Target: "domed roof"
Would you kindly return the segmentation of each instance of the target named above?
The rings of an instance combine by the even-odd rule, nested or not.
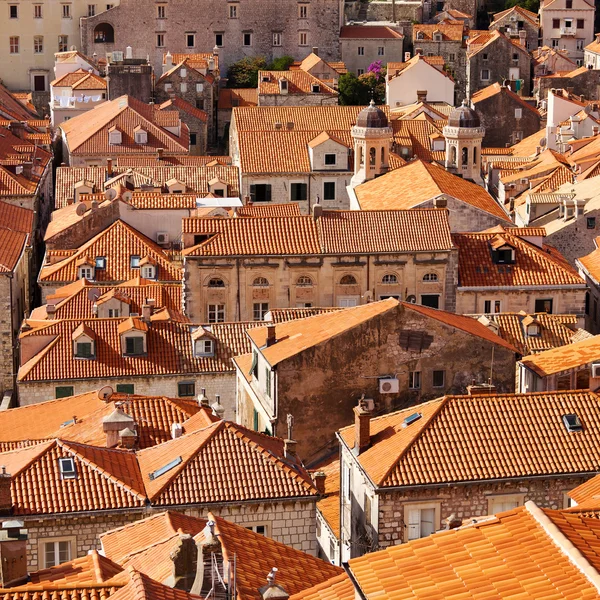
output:
[[[480,127],[481,125],[480,119],[476,111],[468,106],[464,99],[460,107],[455,108],[450,112],[448,120],[448,126],[455,127]]]
[[[388,119],[385,113],[379,108],[375,104],[373,100],[371,100],[370,105],[362,110],[360,112],[357,117],[356,124],[357,127],[372,128],[383,128],[388,127]]]

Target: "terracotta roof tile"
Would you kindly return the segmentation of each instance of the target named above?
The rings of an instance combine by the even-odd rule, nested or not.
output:
[[[258,95],[280,95],[280,80],[283,79],[288,82],[287,89],[287,94],[291,95],[298,94],[310,94],[314,93],[313,86],[319,86],[319,94],[337,96],[338,92],[306,71],[300,70],[290,70],[286,71],[258,71]]]
[[[505,17],[511,15],[511,13],[515,13],[519,16],[523,17],[532,24],[539,27],[538,18],[538,14],[531,11],[525,9],[520,6],[514,6],[508,9],[494,14],[493,19],[494,22],[504,18]]]
[[[143,574],[138,572],[133,569],[128,569],[128,573],[131,579],[129,583],[116,591],[112,598],[114,600],[200,600],[200,596],[189,593],[183,590],[170,587],[152,579]]]
[[[343,309],[339,307],[313,307],[309,308],[283,308],[271,309],[269,312],[272,323],[278,323],[298,319],[302,319],[324,313],[336,312]]]
[[[290,597],[290,600],[354,600],[356,592],[354,586],[347,574],[344,573],[329,580],[298,593]]]
[[[39,586],[32,586],[18,587],[7,589],[0,589],[0,600],[104,600],[114,596],[120,585],[110,585],[82,586],[82,587],[67,585],[62,588],[52,589],[48,590],[46,586],[42,584]]]
[[[574,473],[596,473],[600,459],[598,440],[600,428],[599,396],[589,391],[471,396],[449,396],[387,415],[371,419],[371,446],[356,458],[376,486],[387,487],[435,484],[439,485],[455,482],[479,481]],[[578,414],[584,426],[583,432],[572,433],[563,425],[562,414]],[[349,448],[354,445],[354,425],[340,431],[340,436]],[[404,418],[420,412],[421,418],[404,428]]]
[[[239,217],[271,217],[294,216],[299,216],[301,215],[298,203],[294,202],[287,202],[289,203],[277,204],[268,204],[264,205],[256,204],[248,204],[235,209],[235,215]]]
[[[208,113],[205,111],[194,106],[188,102],[177,96],[176,96],[160,104],[159,109],[164,110],[171,109],[185,112],[201,121],[206,122],[208,121]]]
[[[22,256],[29,239],[29,234],[2,227],[0,227],[0,273],[10,273],[14,271]]]
[[[340,39],[400,39],[404,36],[388,26],[351,25],[347,25],[342,27],[340,33]]]
[[[596,238],[595,242],[597,246],[595,250],[585,256],[578,258],[577,261],[579,263],[583,266],[585,270],[596,282],[600,282],[600,250],[597,245],[600,243],[600,238]]]
[[[527,102],[520,96],[515,93],[508,87],[503,86],[497,82],[474,93],[471,98],[472,103],[476,105],[480,102],[490,98],[499,94],[504,94],[512,100],[540,117],[540,115],[537,109]]]
[[[434,41],[434,33],[441,33],[443,41],[462,41],[464,36],[464,23],[461,22],[456,24],[444,24],[440,23],[434,24],[415,24],[413,27],[413,44],[417,45],[421,41]],[[423,37],[418,37],[421,33]]]
[[[239,88],[235,89],[229,88],[225,88],[219,91],[218,108],[220,110],[227,110],[236,107],[258,106],[258,88]]]

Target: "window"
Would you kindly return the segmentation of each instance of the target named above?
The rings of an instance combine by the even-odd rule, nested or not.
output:
[[[132,395],[135,393],[134,390],[134,384],[118,384],[117,383],[116,388],[117,393],[128,394]]]
[[[254,287],[268,287],[269,285],[269,281],[264,277],[258,277],[254,279],[253,284]]]
[[[584,48],[584,39],[577,39],[576,42],[576,49],[579,50],[583,50]],[[579,66],[581,66],[580,64]]]
[[[455,62],[455,55],[454,53],[450,53],[448,56],[448,62]]]
[[[156,46],[159,47],[164,47],[164,34],[157,34],[156,41]]]
[[[178,382],[178,397],[195,397],[195,382]]]
[[[269,307],[268,303],[253,303],[253,321],[263,321],[265,314],[269,311]]]
[[[512,56],[512,60],[516,62],[517,60],[518,62],[519,57],[518,53],[513,53]]]
[[[225,304],[208,304],[208,322],[212,323],[225,322]]]
[[[313,286],[313,282],[311,278],[310,277],[305,275],[300,275],[302,276],[299,276],[296,282],[296,286],[301,287],[311,287]]]
[[[273,35],[273,46],[275,46],[277,47],[282,45],[282,34],[278,32],[274,32]]]
[[[186,93],[187,91],[187,83],[183,82],[180,85],[180,92],[182,93]]]
[[[490,78],[490,73],[489,69],[482,69],[481,72],[481,80],[484,81],[488,81]]]
[[[106,268],[106,257],[100,256],[102,257],[96,257],[95,260],[95,268],[101,270],[102,270]]]
[[[190,146],[196,146],[197,144],[197,134],[192,132],[190,132]]]
[[[299,35],[299,45],[302,46],[307,46],[308,44],[308,36],[307,32],[300,32]]]
[[[157,5],[157,18],[162,19],[166,18],[166,5]]]
[[[223,34],[221,33],[216,33],[215,36],[215,45],[218,47],[222,47],[223,45]]]
[[[488,55],[487,53],[483,53],[482,57],[484,61],[487,61],[488,59]]]
[[[544,312],[552,315],[553,303],[553,299],[535,299],[535,313],[539,313]]]
[[[230,4],[228,8],[229,8],[229,18],[232,19],[236,19],[238,16],[237,5],[233,4]]]
[[[34,36],[34,52],[35,54],[39,54],[43,53],[43,36]]]
[[[337,157],[338,156],[334,153],[326,153],[324,159],[324,161],[325,165],[332,166],[336,165]]]
[[[120,315],[120,310],[118,309],[114,309],[110,308],[112,309],[108,309],[108,317],[111,318],[118,318]]]
[[[552,21],[552,28],[555,29],[559,29],[560,27],[560,19],[556,18],[553,18]]]
[[[512,510],[520,506],[524,503],[524,494],[504,494],[502,495],[488,496],[488,514],[492,515],[502,512]]]
[[[303,18],[303,19],[307,18],[307,13],[308,9],[307,5],[299,5],[299,18]]]
[[[268,535],[267,534],[267,525],[263,524],[258,524],[260,525],[253,525],[244,527],[249,530],[264,536]],[[258,428],[257,426],[256,431]]]
[[[587,229],[595,229],[596,225],[596,217],[587,217]]]
[[[336,181],[328,182],[327,181],[323,183],[323,196],[324,200],[333,201],[336,199]]]
[[[186,34],[186,46],[189,48],[193,48],[195,45],[195,34]]]
[[[421,372],[419,371],[412,371],[410,372],[409,373],[409,389],[420,389],[421,387]]]
[[[484,300],[484,314],[501,313],[501,300]]]
[[[114,4],[107,4],[106,6],[106,10],[109,10],[113,8],[114,6]]]
[[[131,255],[130,258],[130,268],[139,268],[140,264],[140,256],[138,255]]]
[[[372,502],[371,498],[365,490],[364,499],[364,507],[365,523],[370,526],[372,522]]]
[[[364,69],[357,69],[357,75],[359,76],[364,74]]]
[[[156,269],[155,265],[145,265],[141,270],[141,276],[142,278],[152,280],[156,278]]]
[[[254,351],[253,354],[253,358],[251,367],[250,372],[254,378],[254,379],[258,379],[258,355],[256,351]],[[257,431],[258,427],[258,416],[259,415],[255,414],[255,428]]]
[[[378,47],[378,56],[384,56],[385,52],[385,48],[383,47]]]
[[[214,355],[214,345],[212,340],[197,340],[195,343],[195,352],[196,356],[210,356]]]
[[[17,36],[11,36],[9,42],[10,50],[10,54],[18,54],[19,52],[19,37]]]
[[[68,49],[68,36],[66,35],[59,35],[58,38],[58,51],[61,52],[66,52]]]
[[[357,282],[356,278],[352,275],[344,275],[340,280],[340,285],[357,285]]]
[[[18,6],[16,5],[10,5],[9,8],[9,14],[11,19],[17,19],[18,17]]]
[[[398,279],[396,275],[394,274],[387,274],[383,276],[382,280],[382,284],[389,285],[394,285],[398,283]]]
[[[93,346],[91,342],[75,342],[75,357],[80,358],[87,358],[85,359],[93,358]]]
[[[73,386],[59,386],[55,388],[55,398],[58,399],[67,397],[75,395],[74,394],[74,390]]]
[[[576,21],[576,25],[577,29],[583,29],[584,27],[584,19],[577,19]]]
[[[445,371],[443,370],[435,370],[433,371],[432,380],[432,386],[435,388],[440,388],[444,387],[445,383]]]
[[[573,1],[571,0],[566,0],[566,9],[572,9],[573,5]]]
[[[404,517],[406,536],[407,541],[422,538],[430,535],[438,529],[439,515],[439,505],[435,504],[412,505],[408,504],[404,508]]]
[[[130,336],[125,338],[125,354],[130,355],[142,355],[144,352],[144,338],[141,336]]]
[[[308,187],[306,183],[292,183],[290,186],[290,201],[307,201],[307,189]]]
[[[430,307],[435,309],[439,308],[439,295],[435,294],[421,294],[421,300],[420,304],[424,306]]]
[[[58,459],[60,474],[61,472],[61,479],[76,479],[77,475],[74,459],[70,457],[63,458]]]
[[[96,6],[95,4],[92,4],[88,5],[88,17],[92,17],[95,16],[96,12]]]
[[[361,46],[359,46],[357,50],[358,50],[358,55],[360,56],[364,56],[364,52],[365,48]]]
[[[71,560],[71,545],[70,541],[57,541],[53,542],[44,542],[44,567],[47,568],[52,567],[67,562]]]
[[[71,18],[71,5],[69,4],[63,4],[62,7],[62,18]]]
[[[225,286],[224,280],[220,278],[211,278],[208,283],[208,287],[215,288],[224,288]]]
[[[265,394],[270,397],[271,397],[271,374],[270,370],[267,366],[265,369]]]
[[[554,37],[551,41],[551,44],[552,48],[558,48],[559,46],[559,39],[554,39]]]
[[[423,277],[423,281],[426,282],[437,282],[438,280],[438,275],[435,273],[426,273]]]
[[[252,34],[250,33],[244,33],[243,36],[243,46],[248,47],[252,45]]]
[[[43,18],[42,17],[42,5],[38,4],[34,5],[34,18],[39,19]]]
[[[522,108],[516,108],[515,111],[515,118],[517,119],[521,119],[522,117]]]
[[[90,266],[82,266],[80,267],[79,268],[79,277],[80,279],[84,279],[93,280],[94,278],[94,269]]]

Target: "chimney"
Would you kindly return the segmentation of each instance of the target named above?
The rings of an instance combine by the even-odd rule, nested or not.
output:
[[[164,148],[157,148],[157,160],[160,161],[163,159],[164,152]]]
[[[427,90],[417,90],[417,102],[421,102],[424,103],[426,102],[427,94]]]
[[[244,204],[247,206],[251,206],[252,204],[251,197],[248,195],[247,194],[244,198]]]
[[[221,405],[220,400],[220,395],[216,393],[215,398],[215,403],[212,404],[211,408],[213,412],[218,418],[223,419],[225,408]]]
[[[313,204],[312,209],[313,217],[315,221],[319,219],[321,217],[323,212],[323,208],[319,201],[318,201]]]
[[[312,47],[312,53],[318,56],[319,54],[319,48],[317,47]]]
[[[10,521],[4,521],[0,530],[0,588],[5,588],[14,587],[26,583],[27,579],[27,530],[22,529],[25,524],[21,521],[12,520]]]
[[[210,404],[208,399],[206,395],[206,390],[207,389],[203,388],[201,390],[201,394],[199,395],[197,399],[199,406],[207,408],[210,408]]]
[[[267,325],[267,330],[266,347],[269,347],[276,343],[276,326],[273,324],[269,324],[271,325]]]
[[[129,429],[133,434],[135,429],[136,424],[133,418],[122,411],[121,407],[117,407],[111,414],[103,418],[102,422],[103,426],[103,430],[106,435],[106,448],[112,448],[117,447],[121,442],[120,433],[123,432],[126,437],[130,434],[125,434],[125,430]]]
[[[11,475],[6,472],[6,467],[2,465],[0,475],[0,514],[4,513],[8,513],[12,507],[11,484]]]
[[[96,200],[92,200],[91,205],[91,210],[96,210],[98,207],[98,201]]]
[[[178,530],[179,536],[179,542],[177,547],[170,553],[169,557],[171,561],[171,573],[162,583],[172,588],[183,590],[189,592],[192,588],[196,579],[198,566],[199,550],[197,545],[193,537]]]
[[[125,428],[119,432],[119,447],[127,449],[132,449],[135,447],[138,437],[137,432],[129,428]]]
[[[183,432],[183,427],[181,423],[175,422],[171,424],[171,438],[174,439],[180,438]]]
[[[325,489],[326,475],[323,471],[313,472],[312,476],[315,486],[317,490],[320,495],[325,495]]]
[[[261,596],[262,600],[288,600],[289,595],[283,587],[275,582],[276,574],[278,570],[275,566],[267,576],[267,584],[258,590]]]
[[[168,71],[173,67],[173,62],[171,52],[170,54],[169,50],[165,56],[165,63],[163,69],[163,74]]]
[[[53,318],[56,312],[56,305],[54,304],[47,304],[46,307],[47,316],[50,318]]]
[[[355,418],[355,436],[354,451],[356,454],[360,454],[370,446],[370,425],[371,413],[363,396],[359,401],[358,405],[354,408]]]
[[[467,391],[469,395],[474,396],[495,394],[496,390],[495,386],[489,382],[488,383],[476,384],[473,381],[473,385],[467,386]]]
[[[296,451],[297,441],[290,439],[284,439],[284,454],[285,458],[296,458]]]
[[[125,53],[125,58],[127,59],[131,59],[133,58],[133,54],[132,47],[127,45]]]
[[[152,314],[153,314],[153,306],[149,303],[147,303],[142,305],[142,320],[146,322],[150,322]]]
[[[454,512],[450,516],[443,520],[444,528],[447,530],[456,529],[462,525],[462,519],[458,518]]]
[[[108,178],[111,178],[113,175],[113,163],[112,158],[107,158],[107,174]]]

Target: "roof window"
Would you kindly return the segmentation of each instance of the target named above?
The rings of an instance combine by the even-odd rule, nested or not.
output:
[[[149,479],[152,481],[156,479],[182,463],[182,457],[180,456],[168,463],[162,467],[149,474]]]
[[[65,458],[58,458],[59,467],[61,475],[61,479],[73,479],[77,478],[77,473],[74,461],[74,459],[70,457]]]
[[[106,257],[96,257],[95,262],[95,268],[100,270],[101,269],[105,269],[106,267]]]
[[[577,432],[583,430],[583,426],[579,418],[576,414],[567,414],[563,415],[562,419],[567,431],[572,432]]]
[[[130,268],[139,268],[140,266],[140,256],[138,255],[131,255],[130,258]]]
[[[402,426],[404,428],[408,427],[410,425],[418,420],[422,418],[422,414],[417,412],[410,415],[404,419]]]

